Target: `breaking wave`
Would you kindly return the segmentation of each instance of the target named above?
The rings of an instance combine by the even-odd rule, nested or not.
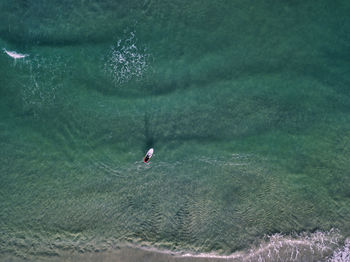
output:
[[[294,262],[305,261],[347,262],[350,262],[350,238],[345,239],[339,232],[338,230],[333,229],[325,232],[319,231],[312,233],[301,233],[297,235],[284,235],[279,233],[267,236],[265,236],[264,240],[257,246],[252,247],[245,251],[238,251],[229,255],[224,255],[213,252],[209,253],[174,252],[142,247],[140,248],[142,249],[164,253],[178,257],[206,258],[214,261],[221,260],[237,262],[253,262],[257,261],[261,262],[282,261]]]
[[[191,251],[171,250],[162,248],[161,244],[155,246],[144,243],[140,243],[136,240],[130,239],[130,243],[123,243],[116,239],[97,238],[91,238],[78,234],[57,236],[55,239],[47,239],[47,237],[35,234],[33,239],[25,237],[25,239],[14,237],[10,238],[7,247],[2,245],[2,248],[8,255],[30,260],[35,258],[40,260],[48,261],[52,258],[58,258],[66,252],[71,252],[70,257],[67,261],[74,261],[77,256],[82,258],[91,254],[98,252],[102,257],[105,252],[119,258],[122,252],[126,252],[128,257],[128,261],[133,261],[140,258],[139,254],[133,257],[134,252],[122,251],[130,248],[147,252],[151,252],[163,254],[168,261],[177,261],[180,259],[191,258],[191,261],[202,261],[202,259],[210,259],[210,261],[255,262],[287,261],[290,262],[312,261],[337,262],[348,262],[350,257],[350,238],[344,239],[338,230],[332,229],[326,232],[318,231],[311,233],[303,233],[291,235],[274,234],[266,237],[257,245],[243,251],[238,251],[227,255],[213,252],[207,253],[199,253],[195,251]],[[29,250],[32,245],[37,247],[29,253],[24,250]]]
[[[347,238],[345,241],[344,246],[336,249],[333,254],[328,260],[327,262],[346,262],[350,261],[350,238]]]

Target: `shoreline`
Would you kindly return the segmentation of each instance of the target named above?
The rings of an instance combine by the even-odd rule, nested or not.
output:
[[[134,261],[153,262],[161,262],[165,261],[172,262],[203,262],[210,261],[214,262],[229,261],[235,262],[272,261],[280,260],[287,261],[331,261],[338,256],[350,257],[349,251],[350,241],[350,236],[346,239],[335,230],[324,232],[317,231],[309,234],[301,234],[293,237],[280,234],[275,234],[264,239],[259,246],[250,247],[250,249],[238,251],[228,255],[211,252],[206,253],[202,252],[198,253],[186,251],[175,251],[153,247],[128,243],[121,244],[105,251],[87,252],[74,250],[68,251],[58,250],[57,255],[51,256],[29,255],[31,256],[21,258],[13,256],[0,256],[1,260],[14,262],[27,261],[38,261],[57,262],[61,261],[70,262],[96,261],[115,262],[130,262]],[[334,260],[338,262],[342,262],[347,260]]]

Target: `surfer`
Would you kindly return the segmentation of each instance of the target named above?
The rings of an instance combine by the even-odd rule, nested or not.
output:
[[[154,151],[153,148],[150,148],[146,154],[144,158],[144,163],[148,163],[148,162],[152,156]]]
[[[30,55],[26,54],[21,54],[14,51],[9,51],[4,48],[3,47],[3,51],[8,55],[16,60],[17,59],[25,58],[26,57]]]

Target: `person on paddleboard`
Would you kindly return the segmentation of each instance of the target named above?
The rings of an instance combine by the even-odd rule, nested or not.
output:
[[[150,148],[146,154],[144,158],[144,163],[148,163],[148,162],[152,156],[154,151],[153,148]]]

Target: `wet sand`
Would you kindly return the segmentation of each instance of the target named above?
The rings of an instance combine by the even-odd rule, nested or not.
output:
[[[71,255],[67,254],[67,257],[63,256],[56,260],[51,260],[54,261],[77,262],[89,261],[102,262],[125,262],[132,261],[155,262],[159,261],[168,262],[173,262],[177,261],[186,262],[199,261],[197,262],[220,261],[229,261],[225,259],[211,258],[185,257],[177,256],[173,254],[169,254],[147,250],[139,249],[129,247],[125,247],[118,250],[112,252],[108,252],[87,254],[79,254]]]
[[[210,261],[214,262],[225,261],[234,261],[232,258],[230,259],[221,258],[203,257],[178,256],[174,254],[164,253],[160,252],[129,247],[125,247],[111,251],[87,253],[71,252],[60,253],[60,256],[42,257],[40,258],[36,257],[34,261],[42,262],[103,262],[129,262],[133,261],[154,262],[179,262],[177,261],[186,262],[192,262],[196,261],[201,262],[206,262]],[[27,258],[23,259],[17,257],[11,256],[2,257],[3,261],[19,262],[26,261],[33,261],[31,258]]]
[[[269,242],[265,242],[254,248],[244,251],[238,251],[229,255],[225,255],[216,253],[193,253],[179,252],[167,250],[161,250],[154,248],[131,246],[121,246],[109,250],[96,252],[76,251],[60,251],[54,255],[42,254],[42,256],[37,256],[33,257],[29,255],[21,258],[17,256],[0,256],[0,261],[17,262],[25,261],[52,262],[111,262],[131,262],[135,261],[152,262],[206,262],[210,261],[213,262],[230,261],[234,262],[275,261],[289,261],[293,262],[306,261],[312,262],[315,261],[347,262],[349,257],[350,237],[343,242],[341,236],[331,231],[327,233],[317,232],[308,236],[296,238],[284,237],[278,234],[271,236]]]

